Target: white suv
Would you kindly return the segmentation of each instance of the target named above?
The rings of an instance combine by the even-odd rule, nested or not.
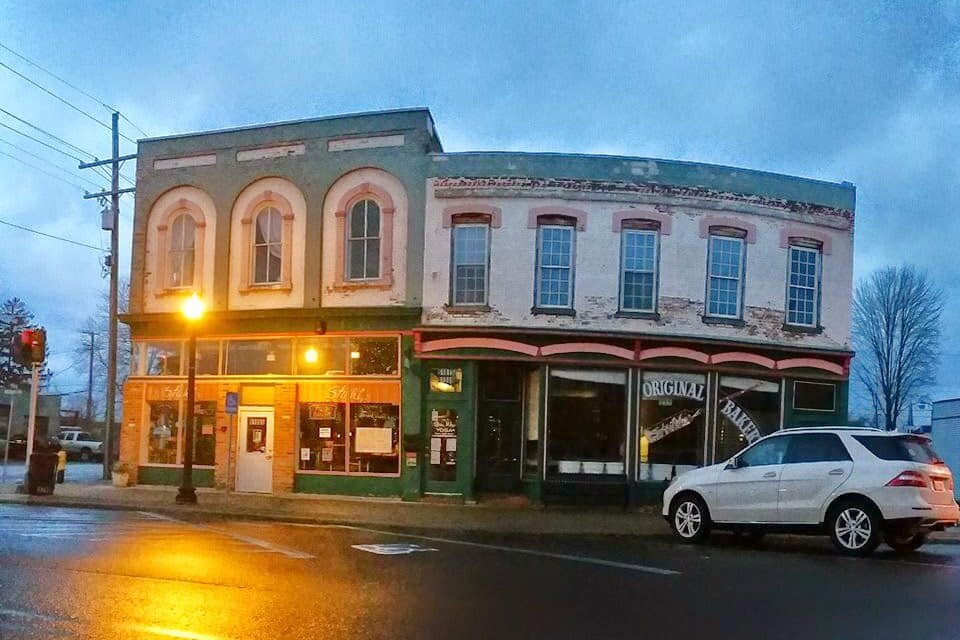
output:
[[[927,437],[862,428],[828,427],[788,429],[763,437],[726,462],[694,470],[678,476],[664,492],[663,512],[676,536],[687,542],[703,542],[712,528],[732,530],[760,537],[767,531],[806,533],[829,533],[837,549],[848,555],[869,555],[883,540],[896,551],[912,551],[923,545],[929,532],[958,525],[960,510],[953,496],[953,478],[950,470],[934,452]]]

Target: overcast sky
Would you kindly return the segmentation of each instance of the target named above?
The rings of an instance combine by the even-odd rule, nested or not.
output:
[[[216,2],[31,2],[0,0],[0,41],[120,110],[151,136],[348,112],[415,106],[430,106],[447,151],[487,149],[612,153],[722,163],[857,185],[856,276],[882,265],[911,262],[928,268],[948,294],[941,384],[932,397],[959,395],[960,329],[960,189],[960,5],[956,2],[665,2],[661,3],[567,2]],[[54,381],[62,391],[79,390],[85,382],[82,371],[68,369],[76,330],[105,286],[96,251],[34,236],[0,224],[0,295],[23,296],[50,332]],[[99,231],[99,207],[76,189],[0,154],[0,219],[106,248],[109,236]],[[0,107],[100,157],[110,155],[109,131],[0,67]],[[0,49],[0,61],[43,83],[106,123],[110,112]],[[72,170],[76,163],[0,127],[0,138]],[[123,197],[122,273],[127,273],[132,197]],[[0,142],[0,150],[92,188]],[[0,123],[27,129],[0,113]],[[139,135],[124,121],[122,131],[133,139]]]

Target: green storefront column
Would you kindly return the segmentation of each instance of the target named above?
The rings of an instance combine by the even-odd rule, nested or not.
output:
[[[787,378],[784,382],[784,427],[813,426],[839,426],[846,425],[848,420],[849,381],[826,382],[835,385],[835,400],[834,411],[821,411],[794,409],[794,382],[803,382],[826,383],[820,380],[808,380],[792,378]]]
[[[420,360],[414,357],[413,336],[403,336],[401,343],[402,373],[402,422],[403,446],[401,498],[406,501],[418,501],[422,498],[425,460],[423,453],[424,449],[423,391],[424,385],[423,366]]]

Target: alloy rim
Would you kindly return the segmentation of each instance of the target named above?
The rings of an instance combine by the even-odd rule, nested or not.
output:
[[[868,514],[859,508],[851,507],[841,512],[835,523],[835,530],[837,538],[844,547],[851,550],[860,550],[869,540],[872,533],[872,525]]]
[[[701,514],[698,506],[692,502],[683,502],[676,511],[675,518],[675,524],[677,531],[682,537],[689,538],[695,536],[700,529],[702,522]]]

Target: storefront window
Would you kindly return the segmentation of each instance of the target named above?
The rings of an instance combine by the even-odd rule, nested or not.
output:
[[[299,470],[346,472],[346,403],[310,402],[301,405]]]
[[[227,342],[227,367],[226,374],[231,375],[267,375],[271,374],[288,375],[292,373],[291,362],[291,340],[273,339],[275,340],[231,340]]]
[[[704,456],[706,400],[706,379],[704,375],[664,372],[644,372],[640,395],[639,476],[641,480],[662,480],[680,472],[703,464]]]
[[[780,423],[781,391],[779,382],[721,375],[717,405],[716,462],[728,459],[753,442],[779,429]]]
[[[382,338],[350,338],[350,363],[349,367],[350,375],[396,375],[398,370],[398,340],[394,337],[386,337]]]
[[[216,436],[216,402],[208,401],[195,402],[195,423],[193,441],[193,464],[198,465],[206,465],[213,466],[215,462]]]
[[[142,362],[142,374],[149,376],[174,376],[181,375],[181,360],[182,342],[176,341],[164,341],[162,342],[154,342],[140,343]]]
[[[303,402],[300,406],[299,470],[336,473],[396,475],[399,471],[400,459],[400,439],[399,406],[393,403],[331,402]]]
[[[348,339],[344,337],[298,339],[297,344],[298,355],[297,360],[298,372],[303,375],[317,375],[342,376],[346,374],[348,354]]]
[[[219,341],[213,340],[198,340],[196,350],[196,375],[217,375],[219,372],[219,349],[220,345]]]
[[[363,473],[394,474],[399,473],[399,409],[396,405],[376,403],[378,404],[350,404],[350,470]]]
[[[429,381],[430,391],[436,393],[460,393],[462,390],[462,380],[463,376],[462,369],[458,368],[441,368],[430,370]]]
[[[549,374],[547,428],[548,474],[624,475],[627,391],[627,375],[626,371],[595,369],[551,369]]]
[[[148,445],[147,462],[155,464],[176,464],[178,455],[179,423],[179,402],[163,401],[149,403]]]

